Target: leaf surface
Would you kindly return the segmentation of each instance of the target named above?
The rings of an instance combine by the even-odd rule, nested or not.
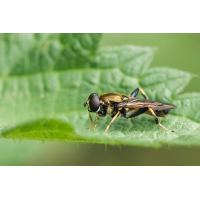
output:
[[[98,43],[101,37],[101,34],[13,34],[7,35],[1,34],[0,39],[0,118],[2,136],[6,138],[34,139],[39,140],[51,140],[91,142],[110,144],[126,145],[149,146],[157,147],[162,144],[175,145],[200,145],[199,131],[200,123],[200,115],[197,108],[199,107],[200,94],[196,93],[188,94],[179,94],[189,82],[193,75],[189,73],[178,70],[165,67],[160,67],[148,69],[155,53],[155,48],[134,46],[108,47],[97,51]],[[85,128],[90,126],[90,122],[87,109],[83,107],[83,102],[86,101],[91,93],[120,92],[120,93],[129,94],[137,87],[143,88],[149,99],[162,101],[176,105],[178,109],[171,111],[168,116],[160,120],[161,124],[171,130],[176,130],[175,133],[165,131],[156,126],[153,116],[143,115],[130,119],[117,118],[111,126],[108,132],[104,132],[108,124],[112,120],[109,116],[98,119],[99,123],[95,131],[90,130],[86,132]],[[93,120],[96,114],[92,114]]]

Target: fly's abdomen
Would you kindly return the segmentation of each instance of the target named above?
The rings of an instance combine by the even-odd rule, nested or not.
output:
[[[169,110],[165,109],[167,110],[158,110],[154,111],[157,116],[162,117],[166,116],[169,112]]]
[[[161,117],[163,117],[167,115],[168,114],[170,109],[160,110],[154,110],[153,108],[154,113],[155,111],[156,116]],[[152,115],[152,113],[148,110],[144,113],[147,114]]]

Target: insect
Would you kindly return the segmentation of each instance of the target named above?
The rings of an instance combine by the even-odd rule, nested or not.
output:
[[[105,117],[108,113],[112,118],[111,122],[110,122],[105,130],[106,131],[107,131],[114,120],[118,117],[122,117],[127,119],[130,118],[135,117],[144,113],[147,114],[152,115],[155,119],[155,123],[161,128],[167,131],[168,131],[168,129],[161,125],[158,120],[157,116],[162,117],[166,116],[169,112],[169,110],[174,109],[178,108],[177,107],[171,104],[166,103],[157,101],[149,100],[147,96],[144,91],[140,88],[136,88],[131,94],[132,95],[126,95],[119,93],[114,92],[104,93],[100,95],[96,94],[98,93],[93,93],[89,96],[88,101],[83,103],[83,104],[85,108],[87,104],[88,105],[88,109],[89,115],[91,122],[89,129],[91,128],[93,124],[93,120],[91,116],[90,112],[96,112],[95,125],[93,129],[94,131],[98,123],[98,117]],[[141,92],[145,99],[138,98],[136,97],[139,91]],[[174,132],[176,131],[171,131]]]

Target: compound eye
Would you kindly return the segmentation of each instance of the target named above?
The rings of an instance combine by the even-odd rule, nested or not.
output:
[[[95,112],[99,109],[100,103],[100,101],[98,95],[96,93],[92,93],[94,94],[91,94],[89,98],[90,100],[89,105],[90,103],[90,109],[94,112]]]

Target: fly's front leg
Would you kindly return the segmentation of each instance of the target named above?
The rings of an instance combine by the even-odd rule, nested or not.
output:
[[[155,113],[154,112],[150,107],[149,110],[154,117],[155,119],[156,124],[161,128],[164,130],[169,131],[169,130],[159,123],[158,119]],[[171,131],[174,132],[176,131]]]
[[[113,118],[107,127],[105,131],[106,132],[109,128],[112,123],[117,117],[120,113],[120,111],[117,112],[117,113]]]
[[[96,114],[95,123],[95,125],[93,129],[94,131],[98,123],[98,118],[97,120],[98,114]]]
[[[89,115],[91,123],[91,124],[89,128],[85,128],[87,129],[90,129],[91,128],[93,124],[93,120],[91,115],[89,111]]]
[[[142,89],[143,88],[137,88],[131,93],[130,97],[136,97],[139,91],[140,91],[142,95],[143,95],[145,99],[148,99],[147,95],[145,93]]]

